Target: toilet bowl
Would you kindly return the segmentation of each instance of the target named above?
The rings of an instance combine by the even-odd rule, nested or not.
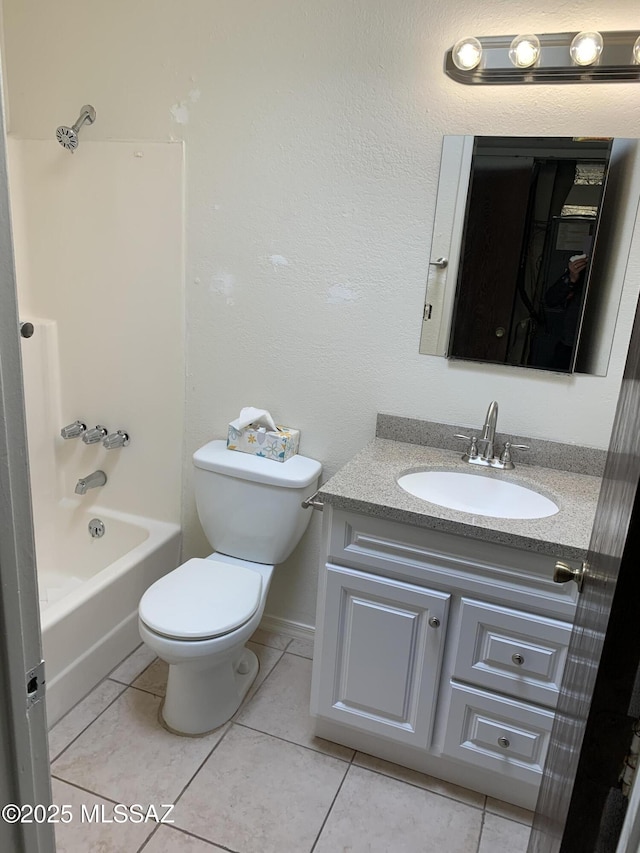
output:
[[[259,671],[258,659],[245,644],[260,624],[276,563],[287,558],[306,529],[311,513],[300,506],[303,498],[316,488],[321,468],[317,461],[296,455],[283,463],[227,450],[224,441],[214,441],[194,453],[196,496],[199,518],[212,546],[223,541],[226,553],[215,552],[205,559],[191,559],[153,584],[144,594],[139,604],[139,630],[142,640],[170,666],[161,720],[170,731],[185,735],[202,735],[219,727],[234,715]]]
[[[167,688],[161,716],[166,727],[177,733],[194,735],[206,733],[219,727],[235,713],[258,673],[258,657],[244,645],[257,628],[261,620],[274,566],[251,563],[213,553],[208,559],[190,560],[152,585],[141,600],[139,608],[139,630],[141,638],[158,656],[169,664]],[[232,588],[231,573],[243,579],[240,588]]]

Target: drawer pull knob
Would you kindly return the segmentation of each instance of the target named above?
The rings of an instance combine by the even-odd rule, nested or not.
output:
[[[523,665],[524,663],[524,656],[518,653],[516,653],[512,655],[512,659],[513,663],[519,666]]]
[[[510,746],[510,742],[508,738],[502,736],[498,738],[498,742],[499,746],[506,749]]]
[[[430,627],[435,628],[439,628],[441,623],[440,619],[434,616],[434,617],[429,618],[428,623]]]

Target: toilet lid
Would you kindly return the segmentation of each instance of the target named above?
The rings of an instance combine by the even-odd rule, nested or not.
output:
[[[247,622],[259,606],[262,584],[261,574],[249,568],[228,563],[203,559],[191,559],[158,580],[144,593],[139,606],[140,619],[153,631],[171,638],[191,640],[212,638],[230,632]]]

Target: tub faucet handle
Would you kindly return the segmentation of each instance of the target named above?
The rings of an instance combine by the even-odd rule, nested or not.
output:
[[[78,437],[84,433],[87,428],[85,424],[79,420],[77,420],[72,423],[67,425],[61,429],[60,434],[62,438],[66,440]]]
[[[93,444],[101,442],[104,437],[108,435],[108,429],[102,425],[97,425],[93,428],[88,430],[82,435],[82,439],[85,444]]]
[[[114,433],[112,433],[103,438],[102,443],[105,448],[109,450],[128,446],[130,442],[129,435],[124,431],[119,429]]]

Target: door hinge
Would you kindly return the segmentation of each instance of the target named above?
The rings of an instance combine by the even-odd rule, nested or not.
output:
[[[629,797],[633,782],[637,773],[640,753],[640,721],[636,721],[633,731],[633,735],[627,756],[625,757],[624,766],[620,779],[622,792],[624,796]]]
[[[43,659],[37,666],[31,669],[26,672],[26,687],[27,709],[43,699],[45,695],[45,663]]]
[[[428,303],[425,303],[424,308],[423,317],[423,321],[426,321],[431,319],[432,311],[432,304]]]

